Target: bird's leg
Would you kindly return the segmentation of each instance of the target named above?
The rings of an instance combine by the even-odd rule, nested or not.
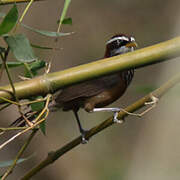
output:
[[[113,112],[113,122],[116,123],[122,123],[125,121],[121,119],[120,121],[117,117],[118,117],[118,113],[123,110],[121,109],[123,108],[95,108],[90,112],[103,112],[101,111]]]
[[[159,100],[158,98],[152,95],[151,96],[151,100],[150,102],[146,102],[145,105],[151,105],[151,107],[150,107],[141,113],[133,113],[129,112],[122,108],[95,108],[92,110],[88,112],[100,112],[104,111],[111,112],[115,113],[113,115],[113,119],[114,123],[122,123],[124,122],[124,118],[122,121],[122,119],[120,120],[116,117],[118,117],[118,113],[121,111],[125,112],[126,114],[134,116],[141,117],[155,107],[156,107],[157,104]]]
[[[129,112],[122,108],[95,108],[90,112],[103,112],[101,111],[113,112],[114,114],[113,115],[113,119],[114,123],[123,123],[124,121],[124,119],[119,120],[117,117],[118,117],[118,113],[121,111],[122,111],[129,115],[141,117],[141,114],[138,114]]]
[[[77,121],[78,127],[82,137],[82,144],[87,144],[88,142],[89,141],[85,138],[86,134],[87,131],[83,129],[79,118],[77,110],[73,110],[75,116]]]

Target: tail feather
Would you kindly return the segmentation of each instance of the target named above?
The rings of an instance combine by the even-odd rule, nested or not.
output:
[[[26,125],[26,123],[25,119],[21,116],[18,118],[9,125],[10,126],[15,126],[22,127]],[[23,115],[31,122],[36,118],[36,116],[39,112],[40,111],[35,112],[31,110],[27,112]],[[52,112],[56,111],[61,108],[61,105],[60,104],[55,102],[56,101],[51,101],[48,106],[49,110]]]
[[[9,125],[10,126],[15,126],[22,127],[26,125],[26,122],[24,118],[22,117],[24,116],[21,116],[18,118]],[[28,112],[23,115],[31,122],[35,119],[35,117],[39,112],[28,111]]]

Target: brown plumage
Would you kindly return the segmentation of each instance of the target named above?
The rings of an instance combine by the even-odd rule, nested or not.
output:
[[[117,99],[119,95],[125,91],[126,87],[123,82],[121,75],[117,74],[112,74],[114,75],[111,75],[88,81],[83,82],[66,88],[59,94],[55,100],[56,102],[56,106],[63,107],[61,108],[65,111],[71,110],[78,111],[80,107],[81,108],[85,108],[87,107],[87,103],[91,103],[94,104],[94,107],[100,107],[108,105],[109,103],[105,101],[108,99],[104,97],[106,91],[107,96],[109,91],[109,97],[111,93],[111,91],[114,91],[114,88],[118,88],[117,85],[121,83],[122,87],[120,90],[122,92],[117,92]],[[85,109],[89,111],[93,109]],[[98,102],[100,101],[100,98],[102,102]],[[93,98],[93,101],[90,100]]]
[[[82,135],[83,142],[85,142],[85,135],[86,131],[81,127],[80,121],[78,115],[78,109],[82,108],[89,112],[93,111],[94,108],[100,108],[106,106],[110,104],[122,96],[130,83],[133,77],[134,73],[134,68],[129,70],[121,71],[117,73],[94,79],[64,88],[56,97],[54,102],[50,104],[49,109],[53,110],[57,108],[61,108],[65,111],[71,110],[74,112],[80,131]],[[135,39],[126,35],[120,34],[121,35],[116,35],[111,38],[106,44],[105,58],[106,58],[133,51],[136,46]],[[16,120],[13,124],[21,122]],[[28,118],[31,120],[34,118],[30,117]]]
[[[92,111],[94,107],[95,108],[107,106],[122,96],[132,79],[134,74],[134,69],[129,69],[131,70],[121,71],[115,74],[110,75],[87,81],[66,88],[59,94],[55,100],[56,101],[56,105],[54,106],[61,108],[65,111],[71,110],[76,111],[80,110],[79,109],[79,108],[83,108],[87,111]],[[107,43],[106,48],[105,55],[104,57],[106,58],[121,54],[132,50],[133,49],[130,49],[136,45],[134,41],[132,43],[131,38],[132,37],[128,37],[122,34],[114,36],[109,40],[113,40],[113,38],[124,37],[121,43],[120,40],[122,39],[118,39],[109,43]],[[118,50],[120,47],[126,47],[127,44],[130,44],[131,42],[132,46],[127,46],[128,47],[123,49],[125,50],[119,51]],[[119,43],[116,42],[119,40]]]

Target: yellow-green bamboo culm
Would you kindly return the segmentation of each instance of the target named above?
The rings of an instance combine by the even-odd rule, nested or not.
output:
[[[114,73],[118,71],[133,68],[137,68],[160,62],[176,57],[180,55],[180,36],[175,38],[167,41],[151,46],[137,50],[136,51],[113,57],[104,59],[87,64],[82,65],[67,69],[62,71],[46,74],[33,79],[19,82],[14,84],[16,90],[16,94],[19,99],[24,99],[32,96],[39,95],[44,95],[48,93],[53,93],[58,90],[66,86],[94,78],[109,74]],[[0,97],[6,98],[12,100],[13,98],[12,93],[11,95],[12,90],[10,85],[0,87]],[[0,99],[0,103],[4,103],[4,100]]]

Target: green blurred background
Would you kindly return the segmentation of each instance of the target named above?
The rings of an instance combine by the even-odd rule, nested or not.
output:
[[[62,180],[150,180],[154,179],[163,180],[167,180],[171,179],[176,180],[180,180],[180,144],[179,139],[180,133],[179,129],[180,125],[179,110],[180,105],[179,96],[180,85],[176,87],[163,97],[156,108],[140,119],[135,117],[128,117],[125,124],[113,126],[105,130],[91,139],[87,145],[81,145],[66,154],[60,159],[50,166],[43,170],[31,179]],[[105,50],[105,42],[113,35],[117,33],[124,33],[134,36],[140,48],[167,40],[179,35],[180,31],[180,0],[93,0],[89,1],[79,0],[72,0],[66,17],[72,17],[73,22],[72,26],[65,25],[61,28],[63,32],[75,32],[73,35],[60,38],[57,45],[61,50],[55,52],[53,55],[51,51],[34,50],[38,56],[47,61],[53,59],[52,63],[51,72],[90,62],[102,58]],[[64,112],[60,111],[49,115],[47,123],[47,135],[45,136],[40,132],[34,139],[23,157],[36,153],[33,158],[19,165],[15,170],[9,179],[17,179],[28,170],[40,161],[46,157],[48,152],[57,149],[79,135],[75,119],[72,112]],[[124,107],[133,102],[144,95],[146,87],[158,87],[178,72],[180,65],[178,57],[176,60],[170,61],[136,70],[135,76],[132,83],[123,97],[110,107]],[[23,22],[26,24],[35,28],[52,31],[56,31],[58,18],[63,7],[64,0],[46,0],[46,1],[34,3],[25,17]],[[3,149],[0,153],[0,161],[13,159],[27,136],[27,135],[20,137]],[[101,122],[112,114],[106,113],[99,113],[89,114],[81,110],[80,117],[83,124],[87,129]],[[50,47],[54,46],[54,40],[49,38],[40,36],[21,27],[20,31],[25,33],[28,36],[32,43]],[[11,107],[1,112],[1,126],[7,125],[19,116],[15,107]],[[12,70],[14,80],[18,81],[18,74],[23,74],[23,70],[20,68]],[[0,10],[5,13],[11,6],[1,6]],[[25,5],[21,3],[18,7],[20,12],[23,12]],[[8,83],[5,73],[1,85]],[[2,142],[13,134],[9,134],[0,138]]]

